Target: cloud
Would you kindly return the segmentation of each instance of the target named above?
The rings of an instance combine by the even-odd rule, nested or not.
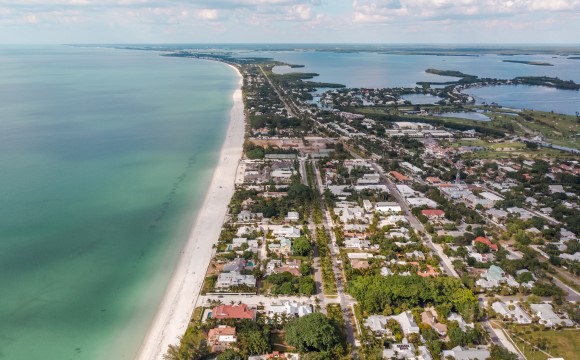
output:
[[[514,17],[522,15],[540,12],[556,12],[580,10],[580,0],[455,0],[390,0],[386,1],[370,0],[354,0],[352,6],[355,22],[364,23],[374,23],[408,21],[416,20],[421,21],[430,20],[453,19],[457,21],[467,20],[475,18],[485,18],[513,16]]]

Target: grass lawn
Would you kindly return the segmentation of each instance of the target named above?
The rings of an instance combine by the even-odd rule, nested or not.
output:
[[[552,330],[540,331],[533,331],[531,327],[518,327],[517,332],[518,336],[531,344],[525,343],[516,337],[513,338],[519,348],[526,356],[528,360],[546,360],[550,357],[538,350],[534,351],[530,344],[537,346],[541,345],[544,339],[547,345],[543,350],[550,354],[553,357],[562,357],[565,359],[578,359],[580,352],[580,330],[573,329],[556,331]],[[531,331],[530,334],[525,332]]]

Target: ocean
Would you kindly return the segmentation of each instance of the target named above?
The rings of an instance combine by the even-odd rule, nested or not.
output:
[[[158,306],[208,186],[224,138],[238,78],[233,69],[217,62],[163,57],[154,52],[60,46],[30,47],[0,46],[0,359],[18,360],[41,359],[133,359]]]

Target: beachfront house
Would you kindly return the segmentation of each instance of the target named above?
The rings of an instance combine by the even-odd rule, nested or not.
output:
[[[216,290],[224,290],[228,289],[233,286],[237,286],[244,285],[250,287],[256,287],[256,278],[252,275],[243,275],[237,271],[231,272],[223,272],[219,274],[215,286]]]
[[[237,304],[235,305],[220,305],[212,309],[211,314],[211,318],[220,319],[247,319],[256,320],[256,309],[250,309],[248,305],[244,304]]]
[[[232,346],[237,340],[235,327],[232,327],[224,325],[221,325],[216,328],[209,330],[208,335],[208,345],[210,346],[211,352],[220,352],[224,351]]]

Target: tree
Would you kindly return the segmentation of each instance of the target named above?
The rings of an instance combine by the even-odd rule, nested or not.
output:
[[[311,252],[312,248],[310,241],[304,237],[298,237],[293,241],[292,248],[293,254],[296,256],[309,256]]]
[[[311,271],[311,267],[309,262],[303,261],[300,265],[299,269],[302,276],[306,276],[310,275]]]
[[[231,349],[227,349],[222,353],[217,356],[216,360],[242,360],[242,356]]]
[[[181,339],[179,346],[175,345],[170,345],[167,352],[163,357],[164,360],[197,360],[205,358],[209,353],[209,349],[203,332],[199,330],[190,330],[189,328],[185,335]]]
[[[309,296],[315,294],[316,290],[315,289],[315,285],[314,281],[311,276],[305,276],[300,279],[299,284],[299,293],[305,295]]]
[[[518,356],[515,354],[500,346],[493,344],[492,344],[490,353],[490,357],[489,360],[518,360]]]
[[[330,351],[333,347],[339,343],[340,339],[338,331],[332,324],[327,317],[320,313],[315,313],[291,320],[285,327],[285,339],[288,344],[297,348],[300,352],[325,351]]]

